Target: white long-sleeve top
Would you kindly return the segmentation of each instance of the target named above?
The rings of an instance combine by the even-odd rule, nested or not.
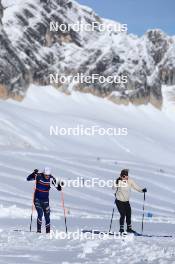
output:
[[[130,197],[131,189],[133,189],[139,192],[142,192],[142,188],[137,185],[133,179],[129,178],[127,179],[129,180],[119,180],[117,186],[114,185],[113,188],[114,191],[115,189],[115,195],[117,200],[124,202],[125,202],[129,201]]]

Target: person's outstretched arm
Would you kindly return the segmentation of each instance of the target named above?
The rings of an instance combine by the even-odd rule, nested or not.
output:
[[[33,174],[31,174],[27,177],[27,181],[30,181],[35,180],[38,174],[38,169],[36,169],[31,173]]]
[[[140,187],[136,184],[134,180],[130,179],[130,184],[132,189],[133,188],[135,190],[139,192],[147,192],[147,190],[145,187],[144,189]]]

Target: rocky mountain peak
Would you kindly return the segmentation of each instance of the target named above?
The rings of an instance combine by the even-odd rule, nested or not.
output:
[[[161,108],[162,100],[161,84],[165,83],[171,85],[175,84],[175,60],[173,54],[175,43],[174,38],[168,36],[162,31],[157,29],[147,31],[144,36],[139,37],[116,30],[123,27],[120,23],[101,18],[90,8],[79,5],[77,2],[69,0],[25,0],[19,6],[19,0],[17,0],[15,4],[5,10],[2,20],[2,26],[0,36],[1,53],[0,56],[1,63],[0,68],[0,84],[1,90],[5,91],[6,97],[11,97],[20,98],[24,97],[28,86],[32,83],[36,83],[40,85],[48,85],[50,82],[50,76],[55,74],[67,76],[80,73],[85,76],[96,74],[106,77],[109,76],[116,77],[127,76],[127,83],[100,83],[98,80],[93,83],[78,83],[64,84],[59,82],[52,84],[58,89],[69,94],[73,90],[78,90],[82,92],[89,92],[99,96],[105,97],[117,103],[124,103],[145,104],[150,102],[156,106]],[[91,32],[80,30],[78,31],[72,26],[67,30],[61,30],[60,25],[74,25],[76,24],[87,25],[102,24],[106,27],[112,24],[112,30],[102,32],[97,28]],[[53,30],[53,28],[58,27],[58,30]]]

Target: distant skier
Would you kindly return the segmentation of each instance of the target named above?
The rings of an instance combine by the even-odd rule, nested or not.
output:
[[[124,228],[125,216],[126,218],[127,227],[127,231],[128,233],[132,233],[136,232],[132,229],[131,220],[131,207],[129,201],[131,188],[134,189],[139,192],[147,192],[147,189],[145,188],[143,189],[138,186],[135,182],[135,181],[128,177],[128,174],[129,170],[127,169],[123,169],[120,174],[120,176],[116,181],[116,185],[113,186],[113,188],[116,192],[115,193],[116,200],[115,201],[117,208],[120,214],[120,228],[119,232],[122,233],[124,232]]]
[[[39,173],[37,169],[33,170],[35,171],[27,177],[27,181],[37,180],[36,181],[36,186],[34,196],[34,204],[38,215],[37,220],[37,232],[41,234],[42,219],[44,213],[45,220],[46,232],[46,233],[50,233],[50,215],[49,196],[50,186],[50,182],[55,186],[58,191],[62,190],[60,183],[56,183],[56,179],[51,175],[51,171],[49,167],[45,167],[42,173]]]

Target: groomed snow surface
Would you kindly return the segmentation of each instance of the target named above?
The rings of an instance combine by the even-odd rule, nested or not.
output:
[[[112,263],[175,263],[175,238],[151,238],[130,236],[126,238],[88,239],[83,236],[81,240],[69,239],[51,239],[44,231],[39,235],[34,232],[13,232],[14,229],[29,230],[33,187],[33,183],[26,181],[26,176],[36,168],[40,170],[45,166],[50,166],[54,176],[65,180],[81,178],[85,180],[95,178],[106,180],[113,180],[118,176],[121,169],[130,168],[130,175],[139,185],[148,189],[146,196],[144,234],[174,235],[175,213],[175,166],[174,162],[175,142],[174,138],[175,130],[174,100],[172,95],[174,90],[164,86],[163,92],[165,100],[162,111],[156,109],[150,105],[136,107],[132,105],[126,106],[118,106],[106,100],[88,94],[74,93],[70,96],[65,95],[50,87],[41,87],[31,86],[26,97],[23,102],[15,102],[11,100],[0,102],[0,175],[1,179],[0,190],[0,263],[44,264],[57,263]],[[114,201],[112,188],[95,186],[90,188],[84,187],[80,188],[64,187],[65,203],[68,212],[67,217],[68,231],[72,232],[83,229],[108,230]],[[79,125],[86,127],[97,126],[106,128],[111,127],[128,129],[128,136],[49,136],[49,126],[68,127],[75,127]],[[64,231],[63,209],[61,205],[61,195],[53,188],[50,192],[51,220],[53,230]],[[132,192],[132,200],[131,198],[133,228],[139,232],[141,231],[141,226],[143,199],[143,193]],[[115,209],[112,231],[118,231],[118,213]],[[32,229],[36,232],[36,213],[35,211]]]

